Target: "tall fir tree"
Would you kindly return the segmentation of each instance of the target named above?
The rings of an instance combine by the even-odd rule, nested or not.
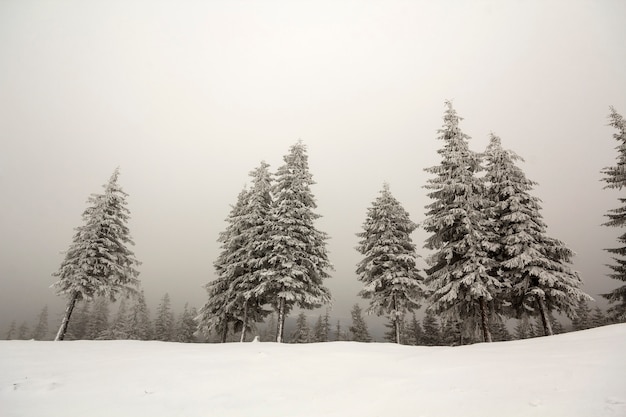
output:
[[[366,219],[363,225],[363,232],[357,234],[361,239],[356,249],[365,257],[357,264],[358,279],[366,285],[358,294],[369,301],[368,312],[388,316],[395,327],[395,342],[400,344],[401,324],[404,315],[420,308],[420,302],[424,296],[423,279],[416,265],[417,255],[410,235],[418,226],[410,220],[408,213],[391,193],[386,183],[379,195],[368,210]]]
[[[424,230],[432,234],[426,240],[425,248],[437,251],[430,256],[427,282],[430,288],[430,309],[447,319],[460,319],[467,323],[475,323],[482,329],[483,341],[491,342],[489,327],[490,305],[497,301],[502,284],[498,278],[492,275],[495,265],[492,253],[498,248],[492,225],[485,213],[488,208],[483,182],[476,174],[482,169],[480,156],[468,148],[469,137],[459,127],[460,119],[450,102],[446,102],[443,127],[439,131],[439,139],[445,143],[438,152],[442,158],[441,164],[425,169],[429,173],[435,175],[425,187],[430,191],[428,195],[434,202],[426,206],[427,211],[423,226]]]
[[[489,211],[498,237],[499,246],[494,258],[499,262],[494,268],[498,268],[507,288],[504,299],[510,303],[515,317],[537,313],[542,322],[545,334],[549,335],[553,333],[549,316],[552,310],[556,310],[572,316],[579,301],[592,299],[580,289],[582,283],[578,274],[570,268],[569,263],[573,253],[561,242],[547,236],[547,225],[543,222],[540,210],[539,199],[529,194],[536,183],[527,179],[524,173],[514,162],[522,159],[512,152],[502,148],[500,138],[492,134],[490,142],[485,153],[487,171],[484,179],[487,185],[487,195],[492,204]]]
[[[77,228],[72,242],[58,271],[52,275],[59,278],[54,285],[58,294],[68,297],[68,304],[55,340],[63,340],[76,302],[84,299],[91,300],[97,296],[105,296],[114,301],[119,294],[133,293],[138,284],[138,262],[128,246],[133,244],[127,225],[129,211],[126,206],[126,194],[118,184],[119,169],[116,169],[107,184],[104,184],[104,194],[92,194],[88,201],[91,205],[83,212],[84,225]]]
[[[148,308],[143,290],[141,290],[135,297],[135,302],[130,310],[128,328],[128,338],[132,340],[151,340],[153,335],[151,319],[150,318],[150,312]]]
[[[48,340],[48,307],[46,304],[43,308],[39,315],[37,324],[33,331],[32,339],[37,340]]]
[[[362,314],[362,310],[359,304],[357,303],[353,305],[351,312],[352,324],[349,329],[351,336],[351,341],[364,342],[371,342],[371,337],[368,330],[367,324],[364,319]]]
[[[618,131],[612,135],[619,145],[616,148],[618,153],[616,165],[603,168],[601,172],[604,176],[603,181],[606,182],[605,188],[617,189],[621,193],[626,184],[626,120],[611,106],[609,117],[609,125]],[[617,240],[621,246],[617,248],[606,249],[613,257],[614,265],[609,265],[613,272],[608,276],[619,281],[626,282],[626,233],[622,233]],[[622,321],[626,320],[626,283],[611,291],[603,295],[612,305],[608,312],[613,315],[616,320]],[[626,197],[619,197],[620,207],[609,211],[606,216],[610,219],[603,225],[613,227],[624,228],[626,225]]]
[[[327,235],[316,228],[313,222],[321,216],[313,211],[317,207],[310,186],[315,184],[309,171],[308,158],[305,145],[300,141],[291,147],[284,157],[284,164],[278,168],[272,194],[274,198],[270,217],[271,221],[272,239],[266,241],[256,249],[270,256],[260,272],[262,281],[255,291],[274,307],[278,316],[277,342],[283,342],[285,318],[295,306],[304,309],[315,309],[329,302],[331,298],[330,292],[323,284],[323,280],[329,277],[327,270],[332,268],[327,253],[326,245]]]
[[[243,221],[248,204],[249,192],[244,188],[238,195],[236,204],[232,208],[226,220],[227,226],[225,230],[220,233],[218,240],[221,244],[221,251],[214,264],[217,278],[205,285],[207,291],[208,299],[200,310],[196,319],[199,329],[208,336],[211,332],[216,332],[219,336],[222,343],[226,342],[229,329],[239,318],[243,316],[242,311],[236,310],[237,304],[233,302],[236,296],[233,286],[234,281],[245,273],[244,266],[247,260],[247,256],[245,252],[246,238],[243,231],[247,228]]]
[[[166,341],[172,341],[174,338],[174,316],[172,311],[170,298],[167,292],[162,298],[158,306],[157,307],[154,328],[155,326],[155,332],[154,336],[155,340]]]
[[[253,180],[252,187],[247,195],[246,206],[239,218],[240,229],[239,233],[242,238],[242,244],[233,255],[240,273],[236,274],[231,283],[231,293],[230,301],[227,305],[227,311],[240,312],[237,323],[241,326],[240,342],[245,341],[247,331],[251,330],[252,324],[262,321],[271,312],[264,309],[262,305],[267,304],[264,281],[264,274],[269,264],[269,258],[272,254],[267,251],[273,238],[272,224],[270,220],[272,201],[271,191],[272,179],[267,163],[261,162],[260,166],[249,173]]]

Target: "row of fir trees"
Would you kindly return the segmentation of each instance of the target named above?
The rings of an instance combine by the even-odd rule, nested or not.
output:
[[[554,311],[576,320],[578,307],[592,298],[581,290],[581,278],[571,267],[572,252],[564,243],[548,235],[541,213],[540,200],[531,194],[536,183],[528,179],[517,163],[522,158],[502,147],[500,138],[492,134],[486,151],[478,153],[469,149],[469,136],[460,129],[460,117],[447,101],[442,128],[438,131],[440,163],[424,170],[431,175],[425,187],[431,200],[421,227],[429,234],[424,246],[432,251],[423,272],[417,268],[418,256],[411,235],[417,227],[386,184],[368,210],[357,249],[363,257],[355,271],[364,285],[359,295],[370,302],[366,312],[389,317],[389,339],[401,344],[410,315],[426,303],[428,316],[437,313],[443,320],[442,328],[454,328],[461,338],[480,334],[484,341],[493,341],[493,328],[502,328],[502,319],[536,317],[546,335],[554,334]],[[330,302],[331,296],[323,282],[332,268],[326,249],[327,235],[316,228],[316,203],[310,188],[314,183],[309,169],[306,146],[299,140],[283,158],[284,163],[272,174],[264,161],[250,173],[252,186],[241,191],[227,218],[227,227],[220,235],[221,251],[214,264],[217,277],[206,285],[208,299],[195,318],[199,332],[218,335],[225,342],[229,332],[237,332],[243,342],[248,332],[270,315],[276,323],[271,337],[278,342],[285,340],[285,318],[295,309],[314,309]],[[133,243],[126,225],[129,215],[117,168],[101,194],[93,194],[83,215],[84,224],[78,228],[57,273],[56,292],[69,300],[56,340],[65,338],[75,304],[101,297],[114,301],[121,296],[138,295],[138,262],[129,248]],[[618,129],[618,165],[603,170],[607,187],[621,189],[626,183],[626,125],[622,117],[611,108],[610,125]],[[626,285],[604,296],[615,304],[611,312],[618,319],[626,314]],[[608,226],[626,226],[626,207],[610,211]],[[613,278],[626,281],[626,260],[617,258]],[[354,324],[358,340],[372,340]],[[608,250],[623,259],[626,247]],[[626,243],[625,234],[618,239]]]

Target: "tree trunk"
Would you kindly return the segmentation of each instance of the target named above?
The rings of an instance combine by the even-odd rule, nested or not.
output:
[[[55,338],[55,341],[63,341],[69,324],[69,321],[76,303],[78,299],[78,292],[71,293],[72,294],[65,311],[65,313],[60,327]]]
[[[395,335],[396,343],[399,344],[401,343],[400,338],[401,340],[400,333],[400,323],[398,317],[397,311],[396,298],[395,293],[392,297],[393,306],[394,312],[394,321]]]
[[[248,318],[247,316],[248,312],[248,302],[247,299],[244,303],[244,313],[242,327],[240,342],[245,342],[247,326]]]
[[[481,323],[483,334],[484,342],[492,342],[492,338],[491,333],[489,328],[488,317],[488,311],[487,304],[484,297],[480,297],[479,302],[481,317]]]
[[[285,299],[280,297],[279,301],[278,316],[278,324],[276,342],[278,343],[282,343],[283,341],[283,335],[285,319]]]
[[[549,319],[548,314],[543,298],[538,297],[537,301],[544,329],[544,335],[549,336],[553,335],[553,332],[551,324]]]

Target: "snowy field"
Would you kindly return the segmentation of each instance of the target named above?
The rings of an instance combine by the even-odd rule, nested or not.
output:
[[[376,343],[337,342],[299,345],[267,343],[196,344],[126,341],[85,341],[63,342],[0,341],[0,415],[4,417],[145,416],[342,416],[547,416],[626,416],[626,325],[615,325],[580,332],[528,340],[457,347],[415,347]]]

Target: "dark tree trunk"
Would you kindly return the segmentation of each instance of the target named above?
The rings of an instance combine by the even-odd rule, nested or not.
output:
[[[242,327],[240,342],[245,342],[247,328],[248,320],[247,313],[248,315],[248,301],[246,300],[244,304],[244,313]]]
[[[484,342],[492,342],[492,338],[491,333],[489,327],[488,313],[488,309],[487,304],[484,297],[479,298],[479,302],[481,318],[481,323],[483,334],[483,338]]]
[[[64,340],[73,310],[78,299],[78,293],[74,292],[71,296],[65,311],[65,313],[60,327],[55,338],[55,341],[60,341]]]
[[[543,299],[539,297],[538,297],[537,301],[544,329],[544,335],[549,336],[553,335],[553,332],[550,320],[549,319],[547,310]]]
[[[400,327],[400,323],[397,312],[396,295],[395,297],[395,293],[392,297],[393,303],[394,314],[394,318],[395,340],[398,345],[399,344],[401,343]]]
[[[283,336],[285,320],[285,301],[284,297],[279,299],[278,314],[278,324],[276,342],[281,343],[283,342]]]

